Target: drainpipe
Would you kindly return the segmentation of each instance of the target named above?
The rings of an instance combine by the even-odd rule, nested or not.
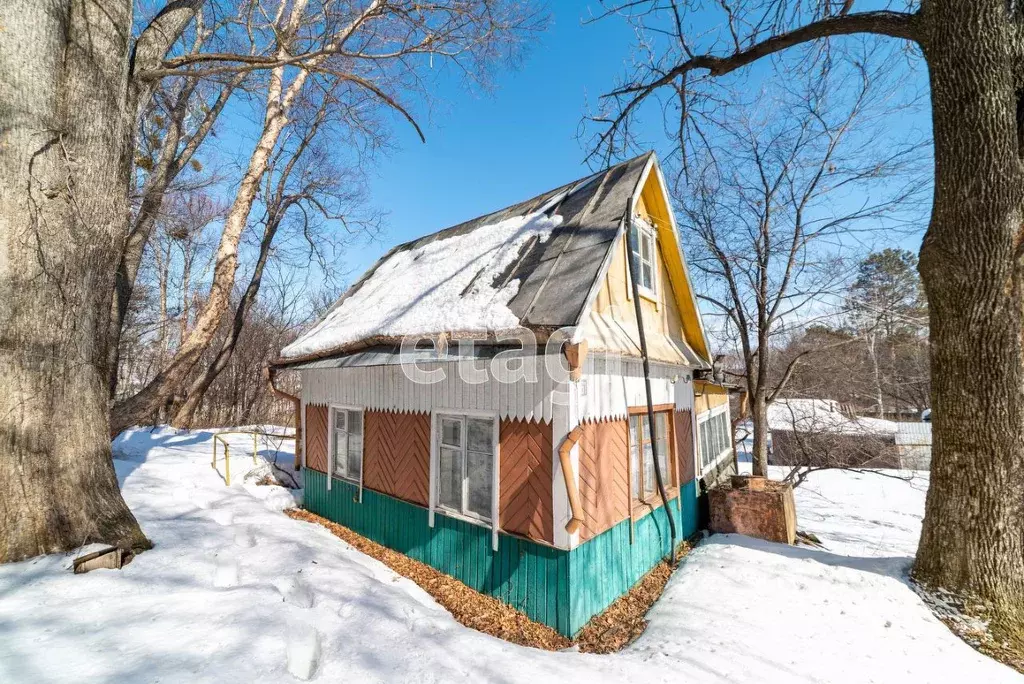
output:
[[[647,411],[656,483],[669,521],[671,543],[670,564],[675,565],[676,538],[677,534],[675,520],[667,496],[658,459],[655,418],[654,414],[647,343],[644,329],[637,277],[639,267],[630,242],[633,225],[633,201],[631,197],[627,204],[626,231],[626,243],[629,259],[629,270],[633,300],[637,322],[643,367],[647,402]],[[638,457],[642,458],[642,450],[638,448]],[[640,431],[642,437],[642,425]]]
[[[275,386],[275,379],[276,371],[269,365],[264,368],[264,376],[273,394],[282,399],[292,402],[293,406],[295,438],[295,454],[294,471],[300,471],[302,462],[302,448],[303,442],[301,412],[301,399],[294,395],[287,393]]]
[[[559,449],[559,456],[565,484],[570,504],[571,518],[565,526],[566,531],[570,534],[575,534],[584,520],[582,506],[580,501],[578,488],[575,481],[570,454],[572,449],[583,435],[582,426],[577,426],[565,438]]]

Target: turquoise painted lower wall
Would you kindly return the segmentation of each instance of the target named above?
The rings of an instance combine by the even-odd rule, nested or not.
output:
[[[629,544],[629,520],[625,521],[569,552],[500,533],[498,551],[492,551],[490,529],[436,513],[434,528],[429,527],[427,509],[364,488],[362,504],[357,501],[358,487],[335,478],[329,492],[326,487],[327,476],[318,471],[305,469],[305,509],[339,523],[368,538],[425,563],[465,583],[473,589],[495,597],[567,636],[575,635],[593,616],[599,614],[643,577],[669,550],[668,520],[663,507],[636,521],[634,543]],[[695,481],[683,486],[682,497],[670,502],[681,524],[681,539],[696,532],[697,508]]]
[[[583,627],[592,618],[602,612],[637,583],[662,559],[668,556],[671,546],[671,535],[666,511],[663,506],[634,522],[633,543],[630,543],[630,522],[626,520],[569,552],[570,616],[569,629],[574,633]],[[696,480],[682,486],[681,496],[669,502],[672,507],[677,527],[677,543],[693,535],[697,528],[697,499]]]
[[[330,491],[326,489],[326,474],[306,469],[305,474],[305,509],[339,523],[368,538],[423,562],[461,581],[477,591],[493,596],[523,612],[532,619],[552,627],[564,634],[569,634],[568,552],[500,533],[498,551],[492,550],[490,529],[439,514],[435,514],[435,527],[429,527],[427,509],[364,488],[362,504],[357,501],[358,487],[335,478]]]

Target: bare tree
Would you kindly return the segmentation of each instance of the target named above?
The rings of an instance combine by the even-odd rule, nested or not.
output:
[[[685,93],[688,107],[702,109],[712,101],[715,81],[760,60],[803,45],[827,50],[840,42],[836,37],[860,34],[892,38],[911,48],[908,54],[927,63],[934,142],[935,174],[932,214],[920,255],[920,268],[929,304],[934,447],[930,486],[915,576],[989,605],[993,624],[1007,637],[1024,642],[1024,482],[1019,475],[1024,466],[1024,265],[1021,254],[1024,195],[1024,128],[1021,123],[1024,106],[1024,5],[1016,0],[919,0],[876,4],[859,12],[856,2],[776,0],[723,0],[717,4],[720,30],[699,32],[690,26],[697,18],[707,27],[712,8],[696,0],[622,3],[663,29],[657,63],[636,69],[610,96],[610,107],[598,145],[605,151],[622,148],[629,122],[644,102],[657,93]]]
[[[167,3],[131,42],[135,25],[132,0],[98,0],[94,2],[12,0],[0,4],[0,101],[0,130],[5,131],[0,153],[0,435],[0,563],[102,540],[131,550],[149,545],[121,497],[110,457],[109,428],[125,426],[170,395],[187,379],[230,308],[240,241],[271,157],[296,107],[341,84],[412,121],[401,97],[424,90],[424,73],[436,62],[475,74],[502,58],[513,57],[524,31],[535,27],[536,13],[527,1],[444,0],[426,4],[405,0],[288,0],[229,2],[178,0]],[[117,339],[121,325],[116,284],[132,282],[130,253],[147,240],[132,240],[131,201],[138,123],[164,78],[219,80],[223,89],[210,91],[212,109],[239,73],[264,81],[265,107],[262,129],[225,222],[214,264],[213,286],[173,358],[140,393],[118,404],[114,421],[109,407]],[[195,41],[178,41],[190,30],[203,34],[207,25],[213,32],[194,50]],[[174,159],[202,131],[200,121],[174,150]],[[194,24],[199,8],[209,8],[219,19]]]
[[[852,271],[841,255],[842,245],[853,233],[887,227],[919,187],[911,173],[916,147],[911,145],[879,155],[864,146],[860,130],[864,119],[870,120],[879,101],[886,101],[891,84],[856,61],[848,69],[835,68],[829,80],[814,78],[803,87],[793,86],[782,92],[768,91],[743,108],[737,107],[705,129],[706,138],[715,142],[692,178],[681,172],[673,192],[684,213],[683,225],[697,249],[691,253],[691,264],[703,279],[699,297],[723,318],[722,332],[730,339],[738,339],[743,381],[746,385],[753,433],[753,472],[758,475],[767,475],[767,409],[784,390],[798,364],[809,356],[846,343],[846,339],[804,349],[789,359],[784,369],[774,368],[780,340],[835,309]]]
[[[211,343],[230,305],[238,263],[238,247],[274,151],[292,121],[295,110],[306,102],[351,97],[361,100],[368,94],[407,120],[420,132],[415,120],[400,102],[402,93],[423,89],[419,72],[425,62],[415,57],[423,55],[473,64],[504,49],[503,39],[530,18],[507,13],[489,3],[449,1],[425,5],[411,0],[310,3],[306,0],[278,0],[268,9],[256,0],[241,4],[240,21],[250,45],[246,53],[189,52],[165,60],[162,67],[138,76],[143,80],[169,76],[210,77],[241,71],[267,72],[264,123],[239,183],[233,204],[225,218],[209,293],[189,332],[165,368],[136,394],[113,405],[110,427],[114,433],[140,421],[167,402],[187,381],[205,348]]]

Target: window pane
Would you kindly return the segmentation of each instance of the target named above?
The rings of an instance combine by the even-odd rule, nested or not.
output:
[[[492,474],[493,458],[491,452],[479,452],[469,451],[468,456],[468,495],[467,510],[488,519],[491,517],[492,494]]]
[[[462,456],[460,451],[446,448],[440,449],[438,481],[438,504],[458,510],[462,509]]]
[[[669,473],[667,468],[668,458],[668,444],[666,439],[657,439],[656,443],[658,454],[658,460],[662,478],[663,484],[667,487],[671,486],[671,482],[669,478]]]
[[[638,453],[638,445],[636,437],[637,425],[637,420],[635,416],[630,419],[631,424],[630,445],[630,461],[632,488],[631,494],[634,499],[638,499],[640,495],[640,474]]]
[[[667,414],[663,412],[655,414],[656,428],[656,436],[658,440],[666,439],[667,435]]]
[[[650,263],[652,251],[652,238],[649,233],[643,232],[640,239],[641,257],[644,262]]]
[[[461,432],[462,427],[461,422],[462,421],[442,418],[442,444],[457,447],[461,447],[462,443]]]
[[[640,284],[649,289],[653,289],[653,282],[652,267],[646,263],[642,263],[640,271],[641,276],[640,280]]]
[[[335,430],[346,430],[346,420],[345,422],[346,415],[344,411],[340,410],[333,410],[334,420],[334,426],[333,426]]]
[[[494,430],[493,423],[490,419],[470,419],[467,421],[468,445],[468,449],[488,454],[493,453],[493,434]]]
[[[654,465],[652,448],[650,443],[646,443],[643,450],[644,460],[644,492],[647,494],[654,492],[656,487],[654,471]]]
[[[650,441],[650,427],[648,419],[646,415],[642,416],[643,433],[642,437],[644,441]]]
[[[362,419],[359,411],[348,411],[348,430],[351,434],[360,435],[362,431]]]
[[[334,474],[342,477],[346,476],[347,458],[347,438],[345,432],[338,430],[333,430],[334,450],[334,458],[333,462]]]
[[[348,441],[348,457],[347,461],[348,465],[348,476],[353,479],[359,479],[361,472],[362,450],[362,437],[357,435],[350,435]]]

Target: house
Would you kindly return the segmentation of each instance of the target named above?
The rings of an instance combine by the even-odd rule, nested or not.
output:
[[[772,445],[769,462],[775,465],[788,465],[881,468],[926,469],[930,467],[931,436],[930,423],[900,422],[868,417],[855,416],[832,400],[794,398],[777,400],[768,408],[768,421]]]
[[[713,383],[699,380],[710,368],[709,350],[659,166],[654,154],[646,154],[501,210],[395,247],[366,272],[316,325],[283,350],[274,367],[296,369],[301,374],[306,508],[430,565],[570,636],[622,595],[671,552],[673,543],[697,531],[697,479],[731,458],[728,407]],[[648,350],[649,408],[640,332]],[[667,508],[657,485],[654,451],[666,491]],[[632,253],[638,265],[634,284],[627,257]]]

